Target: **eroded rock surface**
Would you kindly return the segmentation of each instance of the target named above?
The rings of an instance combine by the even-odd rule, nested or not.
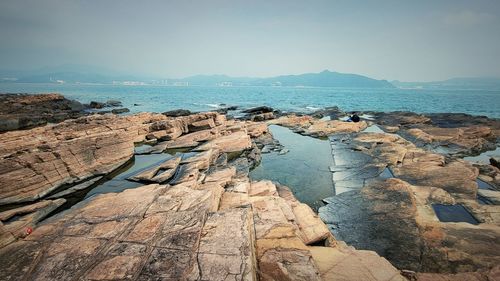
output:
[[[318,137],[323,137],[328,136],[333,134],[346,133],[351,133],[358,132],[366,128],[368,124],[364,121],[356,122],[346,122],[338,120],[323,120],[317,119],[307,115],[302,116],[292,115],[283,116],[274,120],[269,121],[268,124],[272,124],[279,125],[291,128],[295,131],[302,134],[307,135]]]
[[[50,94],[31,95],[25,94],[0,94],[0,132],[31,128],[50,123],[57,123],[67,119],[76,118],[85,115],[83,105],[76,101],[69,100],[58,94],[52,93]]]
[[[500,238],[500,225],[497,218],[498,206],[492,205],[480,205],[477,201],[478,188],[476,180],[480,171],[468,162],[428,151],[419,147],[397,135],[378,133],[361,133],[331,136],[332,152],[335,164],[331,169],[338,195],[324,200],[328,205],[319,209],[320,216],[329,226],[337,238],[357,247],[372,250],[387,258],[400,269],[429,272],[474,272],[478,270],[488,270],[500,261],[498,242]],[[432,208],[432,204],[443,204],[448,205],[461,204],[481,222],[478,226],[466,223],[450,223],[440,222]]]
[[[289,189],[267,181],[253,182],[240,170],[241,160],[250,161],[250,154],[259,152],[254,142],[267,132],[263,126],[244,122],[217,125],[214,120],[213,126],[225,126],[217,133],[218,137],[210,139],[181,158],[172,158],[139,173],[134,180],[153,181],[172,169],[177,171],[163,185],[153,184],[126,190],[119,193],[110,193],[94,196],[53,217],[41,224],[33,225],[33,233],[0,249],[0,280],[45,280],[49,279],[68,280],[241,280],[328,280],[337,273],[344,280],[356,280],[360,276],[371,276],[369,280],[399,280],[399,272],[384,259],[369,251],[360,252],[337,242],[321,219],[306,205],[297,201]],[[344,255],[361,264],[353,267],[337,266],[338,260],[326,260],[318,253],[322,251],[331,255]],[[183,134],[187,136],[209,129],[211,122],[195,123],[202,130]],[[160,123],[141,123],[147,127],[166,128],[160,117]],[[143,137],[152,131],[145,128],[137,138]],[[3,215],[7,221],[12,211]],[[235,154],[230,159],[226,154]],[[21,213],[29,210],[17,210]]]

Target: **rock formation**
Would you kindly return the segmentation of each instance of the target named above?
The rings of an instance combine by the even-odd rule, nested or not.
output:
[[[84,106],[78,102],[66,99],[61,94],[43,94],[39,95],[17,94],[0,94],[0,132],[31,128],[49,123],[57,123],[67,119],[79,117],[83,115]]]
[[[173,120],[149,114],[128,117],[102,116],[75,120],[72,125],[97,122],[94,118],[105,120],[107,129],[100,133],[105,135],[112,129],[119,130],[118,122],[127,121],[130,143],[145,139],[147,134],[156,133],[162,138],[169,133],[173,137],[164,144],[175,142],[182,137],[189,147],[192,141],[205,142],[180,158],[173,157],[133,176],[134,180],[165,183],[146,185],[116,193],[101,194],[84,201],[38,225],[33,225],[33,233],[26,232],[16,238],[23,238],[0,249],[0,280],[28,279],[33,280],[59,279],[100,280],[118,279],[137,280],[329,280],[335,275],[345,280],[359,280],[362,276],[367,280],[405,280],[393,266],[374,252],[356,250],[335,239],[320,218],[306,205],[297,201],[288,188],[276,185],[269,181],[252,182],[245,173],[238,173],[239,159],[248,157],[247,152],[255,149],[255,142],[268,133],[265,125],[246,122],[226,122],[222,116],[209,113],[177,118]],[[220,161],[221,156],[237,153],[236,158]],[[59,132],[65,127],[61,125],[51,130]],[[32,146],[25,145],[23,149],[30,150]],[[91,135],[83,131],[81,137]],[[76,165],[77,161],[68,164]]]

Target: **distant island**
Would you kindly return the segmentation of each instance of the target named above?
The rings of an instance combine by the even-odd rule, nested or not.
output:
[[[399,88],[408,89],[450,89],[452,90],[463,89],[473,90],[471,89],[494,90],[500,90],[500,78],[492,77],[464,77],[460,78],[454,78],[441,81],[423,82],[412,82],[390,81],[393,85]]]
[[[52,68],[45,68],[38,70],[29,72],[11,71],[0,71],[0,81],[6,83],[34,83],[101,84],[144,85],[198,86],[277,86],[300,87],[348,87],[371,88],[395,88],[392,84],[385,80],[377,80],[362,75],[342,73],[326,70],[319,73],[308,73],[297,75],[285,75],[267,78],[235,77],[224,75],[199,75],[178,79],[173,79],[154,77],[144,77],[127,74],[123,74],[108,70],[89,66],[68,65]]]
[[[357,74],[343,73],[327,70],[317,73],[307,73],[295,75],[283,75],[265,78],[253,77],[234,77],[226,75],[198,75],[181,78],[170,78],[124,73],[100,67],[68,64],[55,67],[47,67],[31,71],[0,70],[0,83],[39,83],[72,84],[143,85],[184,86],[215,86],[220,87],[243,86],[296,87],[321,87],[344,88],[375,88],[388,89],[392,88],[409,89],[469,89],[500,90],[500,78],[492,77],[472,77],[454,78],[442,81],[422,82],[406,82],[395,80],[391,81],[374,79],[369,77]]]

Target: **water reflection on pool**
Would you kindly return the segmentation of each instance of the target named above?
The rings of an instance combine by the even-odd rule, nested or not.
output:
[[[290,187],[297,199],[309,205],[315,210],[323,205],[321,199],[335,195],[332,180],[332,175],[329,168],[333,163],[330,146],[328,140],[322,140],[297,134],[286,128],[278,126],[272,125],[269,128],[273,135],[289,152],[283,155],[276,153],[263,154],[261,164],[253,170],[250,174],[251,179],[255,180],[268,179]]]

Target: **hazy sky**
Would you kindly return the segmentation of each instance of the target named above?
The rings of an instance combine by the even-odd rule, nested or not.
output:
[[[412,81],[436,80],[460,76],[500,76],[500,0],[392,1],[271,1],[168,1],[88,0],[84,1],[0,0],[0,69],[27,69],[71,63],[102,66],[131,73],[148,74],[174,78],[198,74],[226,74],[234,76],[268,76],[320,71],[326,69],[342,72],[357,73],[380,79]]]

